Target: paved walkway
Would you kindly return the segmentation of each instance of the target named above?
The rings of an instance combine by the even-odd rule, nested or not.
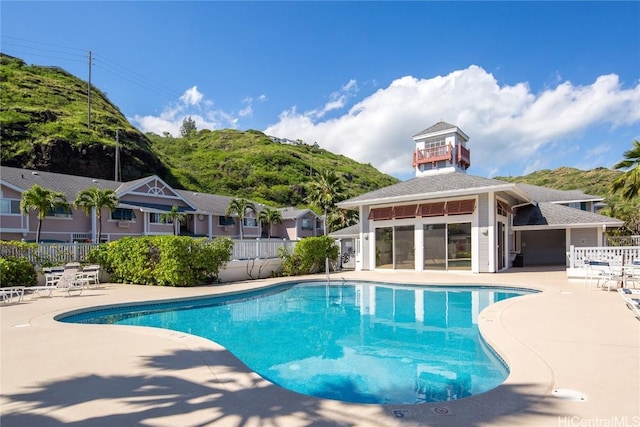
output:
[[[260,378],[220,346],[202,338],[162,329],[105,325],[62,324],[54,320],[56,314],[93,306],[235,292],[280,282],[273,279],[195,288],[170,288],[107,284],[84,292],[81,296],[25,299],[22,303],[0,306],[0,426],[24,426],[280,426],[285,427],[310,426],[609,426],[640,427],[640,324],[616,292],[585,289],[581,281],[568,281],[564,271],[545,272],[516,269],[498,274],[387,272],[347,272],[334,274],[332,278],[357,279],[407,283],[498,284],[538,288],[545,292],[500,302],[482,311],[479,322],[483,335],[509,363],[512,372],[504,384],[487,393],[456,401],[415,405],[362,405],[312,398],[284,390]]]

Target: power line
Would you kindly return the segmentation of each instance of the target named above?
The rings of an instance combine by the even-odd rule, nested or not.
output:
[[[74,47],[65,46],[49,43],[37,41],[29,40],[21,38],[4,35],[0,38],[5,39],[9,39],[22,41],[28,43],[44,45],[56,47],[69,50],[73,50],[81,52],[86,52],[86,49],[82,49]]]
[[[63,61],[86,63],[87,50],[72,47],[8,36],[3,35],[0,39],[2,42],[2,47],[5,53],[17,56],[23,54],[34,56],[51,58]],[[159,95],[168,100],[174,101],[182,95],[161,84],[152,81],[144,75],[119,64],[108,58],[97,55],[93,51],[89,51],[91,64],[116,77],[126,80],[135,85],[141,88]],[[15,40],[19,42],[5,41],[4,39]],[[4,49],[8,44],[10,49]],[[17,47],[17,50],[11,46]],[[58,48],[53,49],[49,47]],[[67,52],[63,50],[72,51]]]

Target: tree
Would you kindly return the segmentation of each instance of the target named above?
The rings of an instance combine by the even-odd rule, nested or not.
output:
[[[87,216],[91,216],[92,209],[95,209],[98,224],[97,243],[100,243],[101,239],[102,223],[102,212],[103,208],[107,208],[111,212],[116,209],[119,202],[119,199],[114,190],[110,189],[101,190],[96,187],[89,187],[89,188],[82,190],[76,197],[73,203],[75,207],[83,210]]]
[[[232,199],[229,204],[226,211],[226,215],[229,216],[235,213],[240,221],[240,239],[243,240],[243,226],[244,218],[246,217],[247,211],[251,211],[254,213],[256,212],[256,208],[253,203],[245,199]]]
[[[333,170],[326,170],[315,176],[313,181],[311,181],[309,193],[307,197],[307,202],[313,205],[324,212],[323,223],[324,221],[324,233],[327,234],[327,216],[329,212],[335,209],[336,203],[344,199],[344,195],[343,180]]]
[[[179,209],[177,205],[173,205],[170,211],[162,214],[160,218],[162,222],[163,221],[173,223],[173,235],[179,235],[179,225],[185,221],[186,217],[184,213],[179,212]]]
[[[338,208],[329,213],[327,220],[328,225],[329,229],[333,231],[337,230],[354,225],[358,222],[359,215],[356,210],[344,209],[340,209]]]
[[[615,169],[629,169],[611,183],[612,192],[621,192],[623,199],[630,200],[640,195],[640,141],[634,140],[632,150],[624,152],[625,159],[621,161],[614,166]]]
[[[186,137],[188,136],[192,133],[197,131],[197,128],[194,120],[189,116],[184,118],[180,129],[180,133],[182,137]]]
[[[282,224],[282,215],[280,211],[276,209],[268,208],[270,207],[266,207],[259,212],[258,218],[260,222],[268,225],[268,238],[271,239],[271,232],[272,224]]]
[[[52,209],[61,208],[68,212],[69,206],[63,193],[44,188],[35,183],[31,188],[23,192],[21,197],[20,208],[23,215],[28,215],[30,210],[37,210],[38,219],[38,223],[36,235],[36,242],[40,242],[41,229],[43,220]]]

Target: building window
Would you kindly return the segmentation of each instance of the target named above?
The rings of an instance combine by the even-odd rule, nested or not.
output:
[[[423,244],[424,262],[423,266],[425,270],[471,270],[472,251],[471,238],[471,223],[450,223],[448,224],[440,223],[438,224],[429,224],[423,226]]]
[[[314,223],[313,219],[309,218],[303,218],[302,220],[301,229],[304,230],[313,230],[314,228]]]
[[[163,220],[162,216],[164,215],[161,213],[151,212],[149,215],[149,222],[152,223],[159,224],[163,224],[168,222],[167,220]]]
[[[579,209],[585,211],[587,210],[587,203],[585,202],[573,202],[568,204],[568,206],[575,209]]]
[[[219,216],[218,219],[218,225],[221,226],[231,226],[235,225],[235,222],[233,218],[228,216]]]
[[[375,232],[376,268],[382,268],[393,269],[393,227],[383,227],[381,228],[376,228]]]
[[[243,226],[246,227],[256,227],[258,226],[258,222],[256,218],[244,218],[243,221]]]
[[[14,199],[0,199],[0,214],[20,214],[20,200]]]
[[[446,139],[442,138],[440,139],[427,140],[424,145],[425,145],[425,149],[429,149],[438,147],[447,146]]]
[[[70,209],[66,206],[60,206],[49,210],[45,216],[49,217],[70,218],[72,216],[71,209]]]
[[[134,221],[136,217],[134,211],[131,209],[119,208],[117,208],[111,212],[111,220],[124,221]]]
[[[448,262],[447,264],[448,270],[471,270],[472,253],[471,250],[471,223],[461,223],[451,224],[447,224],[448,248]]]

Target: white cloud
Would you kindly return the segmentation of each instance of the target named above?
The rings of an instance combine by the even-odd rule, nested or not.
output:
[[[248,106],[242,109],[238,112],[239,116],[243,117],[247,116],[251,116],[253,113],[253,109],[251,105],[248,105]]]
[[[180,128],[184,119],[190,116],[195,122],[197,129],[217,129],[227,127],[236,128],[240,117],[250,117],[253,113],[252,103],[253,99],[249,96],[241,102],[246,105],[236,113],[213,108],[214,103],[199,92],[197,86],[193,86],[185,91],[176,102],[165,107],[160,115],[136,115],[129,120],[143,132],[151,132],[160,135],[167,132],[176,137],[180,135]],[[260,95],[260,101],[266,100],[266,96]]]
[[[198,91],[197,86],[194,86],[189,89],[185,91],[185,93],[179,98],[183,103],[188,106],[195,106],[199,104],[202,100],[204,96]]]
[[[493,75],[478,66],[472,66],[446,75],[425,79],[406,76],[393,81],[388,87],[380,89],[353,105],[348,112],[338,117],[325,118],[326,112],[346,107],[349,98],[357,92],[357,82],[352,80],[330,96],[324,107],[301,113],[294,107],[282,112],[277,123],[271,125],[265,130],[267,134],[294,140],[316,141],[324,148],[373,165],[384,172],[403,177],[413,176],[410,154],[414,147],[413,135],[441,120],[457,125],[470,136],[469,148],[472,152],[472,168],[469,173],[488,176],[509,170],[514,174],[546,167],[564,156],[586,156],[589,149],[577,149],[570,141],[588,141],[588,130],[594,126],[616,127],[636,125],[640,120],[640,85],[627,89],[622,88],[617,75],[603,75],[590,85],[576,86],[568,82],[562,82],[539,93],[532,93],[527,83],[500,85]]]

